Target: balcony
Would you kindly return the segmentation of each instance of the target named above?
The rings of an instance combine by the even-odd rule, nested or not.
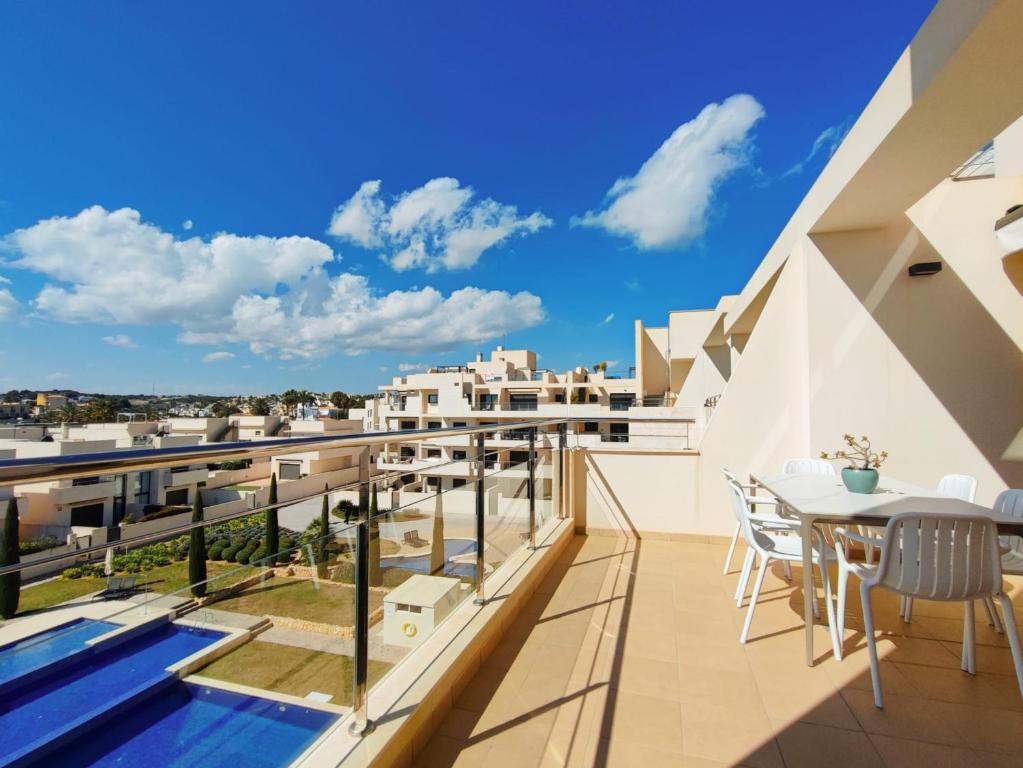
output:
[[[164,487],[183,486],[196,484],[208,480],[209,476],[209,470],[204,466],[199,468],[187,467],[174,468],[170,471],[163,474],[162,481]]]
[[[908,626],[898,616],[895,598],[875,605],[888,703],[882,712],[873,707],[861,625],[848,625],[847,646],[856,648],[840,664],[828,655],[813,669],[803,665],[799,594],[778,570],[769,574],[764,589],[775,598],[758,606],[755,637],[744,647],[737,642],[742,613],[731,599],[738,574],[722,575],[723,545],[643,539],[575,536],[472,678],[456,688],[450,710],[439,720],[433,738],[416,754],[415,765],[486,765],[514,758],[516,765],[807,766],[1014,765],[1023,749],[1023,710],[1006,641],[979,620],[981,670],[973,677],[959,671],[962,608],[934,603]],[[1014,578],[1012,591],[1019,606],[1023,582]],[[859,617],[859,607],[850,603],[849,617]],[[827,647],[824,627],[820,627],[820,647]]]

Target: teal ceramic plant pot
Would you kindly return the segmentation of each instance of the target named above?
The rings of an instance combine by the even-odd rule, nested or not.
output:
[[[877,470],[872,468],[858,468],[846,467],[841,470],[841,474],[843,482],[849,491],[855,493],[870,494],[876,489],[879,479],[879,474]]]

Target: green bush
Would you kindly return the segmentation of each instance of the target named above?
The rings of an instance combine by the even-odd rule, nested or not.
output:
[[[74,566],[63,570],[61,574],[61,578],[71,580],[80,579],[84,574],[82,568]]]
[[[236,558],[238,553],[242,551],[243,547],[243,543],[237,542],[239,543],[233,543],[223,550],[222,555],[223,559],[228,562],[237,562]]]
[[[262,564],[261,561],[268,556],[268,553],[265,546],[262,544],[256,548],[249,557],[249,563],[254,565],[257,564]]]
[[[57,547],[62,545],[62,542],[53,536],[47,536],[36,539],[22,542],[19,542],[19,554],[24,555],[33,554]]]
[[[217,561],[222,559],[223,551],[226,549],[227,545],[223,540],[219,540],[208,548],[207,555],[209,560]]]
[[[346,560],[342,560],[332,567],[332,579],[344,583],[352,584],[355,580],[355,565],[352,561]]]
[[[415,575],[414,571],[398,568],[387,568],[382,570],[382,586],[392,588],[399,586],[410,578]]]

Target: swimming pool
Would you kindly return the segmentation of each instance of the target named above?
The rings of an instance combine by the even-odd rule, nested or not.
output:
[[[15,642],[0,646],[0,688],[6,683],[67,657],[86,648],[88,641],[119,628],[122,625],[111,622],[79,618]]]
[[[112,711],[117,707],[156,689],[159,685],[177,681],[165,668],[225,637],[223,633],[167,623],[133,637],[111,648],[99,650],[43,676],[31,686],[0,699],[0,766],[25,757],[88,724],[90,720]]]
[[[476,570],[475,563],[451,562],[452,557],[467,554],[476,550],[475,540],[469,539],[457,539],[453,538],[444,540],[445,558],[444,574],[448,576],[475,578]],[[392,556],[381,558],[381,567],[395,567],[426,574],[431,574],[431,555],[427,553],[422,555],[406,556]]]
[[[102,726],[102,733],[85,734],[44,760],[47,767],[116,766],[123,768],[183,768],[200,765],[206,768],[283,768],[300,755],[338,716],[332,713],[192,684],[178,683],[118,717],[114,723]]]

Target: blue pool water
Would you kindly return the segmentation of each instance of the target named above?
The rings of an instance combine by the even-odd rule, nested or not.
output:
[[[117,766],[121,768],[183,768],[195,766],[208,768],[282,768],[294,760],[337,717],[331,713],[218,690],[191,684],[177,683],[170,688],[120,716],[113,723],[102,726],[102,733],[87,734],[44,760],[47,768],[77,768],[83,766]]]
[[[224,637],[222,633],[192,628],[168,623],[125,641],[115,646],[87,656],[44,677],[31,687],[11,696],[0,698],[0,766],[31,748],[35,749],[55,737],[108,710],[118,702],[172,678],[164,669]]]
[[[476,545],[474,540],[462,539],[445,539],[444,543],[445,553],[445,561],[444,574],[448,576],[474,578],[476,571],[475,563],[453,563],[450,558],[476,551]],[[430,574],[431,558],[430,554],[410,556],[393,556],[380,559],[383,567],[395,567],[420,573]]]
[[[84,619],[75,620],[6,645],[0,646],[0,685],[66,657],[85,648],[88,641],[122,626],[112,622]]]

